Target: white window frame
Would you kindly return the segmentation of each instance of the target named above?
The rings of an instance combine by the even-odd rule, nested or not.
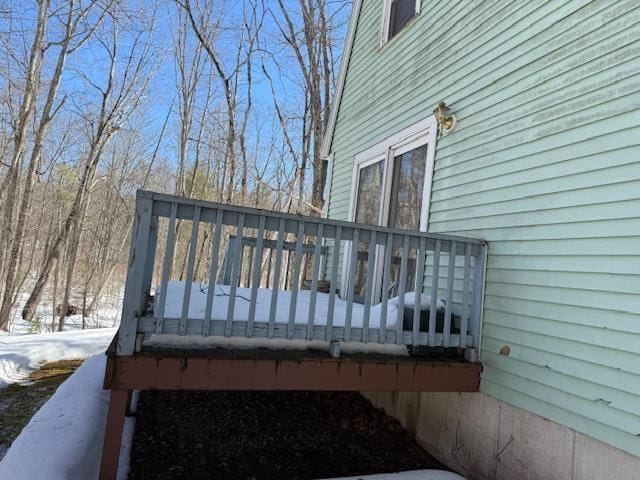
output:
[[[383,0],[383,7],[381,19],[380,38],[380,48],[384,47],[387,44],[392,41],[400,35],[400,31],[391,39],[389,39],[390,23],[390,19],[391,7],[393,0]],[[421,7],[421,0],[416,0],[415,9],[415,14],[416,18],[420,13]],[[404,27],[406,28],[413,20],[412,20]]]
[[[356,155],[354,159],[348,214],[348,220],[353,223],[355,219],[360,173],[361,169],[384,160],[383,177],[383,192],[382,205],[378,225],[387,225],[389,215],[392,179],[395,157],[426,144],[428,144],[419,231],[428,232],[430,204],[438,127],[435,116],[431,116],[391,136],[379,143]],[[348,281],[348,265],[343,261],[342,278],[341,285],[346,288]],[[352,245],[351,241],[346,241],[344,259],[350,258]],[[376,271],[380,271],[382,265],[376,266]],[[377,273],[376,278],[376,289],[379,279]]]

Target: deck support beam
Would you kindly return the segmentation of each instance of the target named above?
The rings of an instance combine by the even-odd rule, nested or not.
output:
[[[107,419],[103,446],[99,480],[116,480],[117,476],[119,458],[125,419],[131,398],[131,390],[114,389],[110,391],[110,396]]]
[[[379,391],[420,392],[478,392],[480,377],[480,365],[455,361],[406,357],[371,357],[343,355],[336,359],[326,354],[321,356],[293,354],[286,355],[282,352],[263,352],[255,357],[245,356],[174,356],[146,353],[123,357],[109,356],[104,388],[123,390],[145,389],[180,390],[299,390],[374,392]]]

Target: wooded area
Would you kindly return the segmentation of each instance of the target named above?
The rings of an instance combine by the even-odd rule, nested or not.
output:
[[[350,5],[349,1],[305,0],[37,0],[0,3],[0,165],[0,329],[7,330],[18,317],[31,322],[33,331],[63,329],[66,314],[74,310],[88,317],[108,290],[118,296],[124,279],[136,189],[143,188],[184,196],[269,209],[319,215],[323,213],[327,165],[320,155],[320,146],[327,121]],[[176,247],[186,252],[190,229],[178,221],[175,227]],[[206,232],[200,237],[203,249],[211,241]]]

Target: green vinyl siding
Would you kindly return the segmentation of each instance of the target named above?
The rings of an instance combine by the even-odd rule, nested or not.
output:
[[[634,1],[456,1],[423,0],[420,16],[385,47],[379,50],[381,1],[363,0],[331,148],[333,159],[329,216],[347,220],[354,156],[397,132],[428,117],[441,99],[451,106],[460,123],[455,132],[438,140],[428,231],[478,237],[490,241],[484,304],[482,391],[640,456],[640,2]],[[499,353],[504,345],[511,347],[508,358]]]

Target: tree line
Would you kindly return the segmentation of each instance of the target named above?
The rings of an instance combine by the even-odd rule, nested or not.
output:
[[[140,188],[229,203],[317,215],[323,211],[327,168],[320,147],[327,123],[349,7],[349,1],[301,0],[26,0],[0,5],[0,142],[0,329],[7,329],[18,317],[40,328],[63,330],[70,305],[79,306],[84,315],[94,310],[106,289],[123,285],[136,189]],[[176,222],[177,245],[188,243],[189,228]],[[44,302],[51,307],[51,319],[43,319],[39,309]]]

